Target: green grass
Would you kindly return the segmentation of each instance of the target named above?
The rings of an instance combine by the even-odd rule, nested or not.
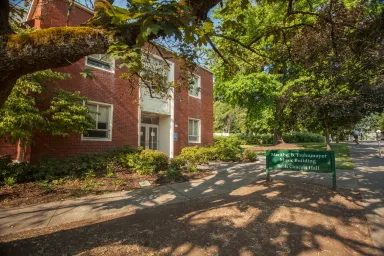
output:
[[[334,152],[335,150],[336,162],[336,169],[347,169],[351,170],[355,168],[354,164],[353,164],[349,149],[349,145],[346,143],[341,143],[337,144],[332,142],[331,147]],[[326,150],[326,144],[324,143],[295,143],[300,146],[306,150]],[[242,148],[246,149],[247,148],[253,147],[260,146],[260,145],[242,145]],[[265,155],[265,151],[256,151],[258,155]],[[261,145],[263,146],[269,146],[267,145]],[[291,148],[294,149],[298,149],[296,148]]]

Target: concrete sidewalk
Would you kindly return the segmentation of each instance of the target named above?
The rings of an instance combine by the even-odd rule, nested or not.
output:
[[[355,144],[350,144],[350,149],[354,164],[356,165],[356,171],[355,171],[358,182],[358,186],[363,198],[363,205],[364,205],[371,235],[375,246],[384,250],[384,158],[378,158],[378,147],[376,141],[365,141],[357,145]]]
[[[91,196],[70,200],[30,206],[8,209],[0,209],[0,236],[27,230],[32,229],[47,227],[89,219],[95,219],[106,216],[126,214],[137,210],[160,205],[186,201],[192,199],[227,193],[265,178],[265,158],[256,163],[216,163],[212,165],[217,174],[205,178],[188,182],[171,184],[167,185],[130,191],[115,192],[103,195]],[[288,181],[314,183],[330,187],[332,183],[330,174],[304,173],[288,171],[271,172],[271,177],[275,179]],[[338,183],[337,184],[339,188],[357,189],[357,183],[353,171],[339,170],[337,174]]]

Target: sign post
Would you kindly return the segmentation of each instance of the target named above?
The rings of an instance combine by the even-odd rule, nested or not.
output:
[[[266,150],[266,178],[268,182],[270,179],[270,171],[276,169],[283,170],[298,171],[307,172],[328,173],[332,173],[332,183],[334,190],[336,187],[336,168],[335,155],[334,151],[316,151],[294,150]]]

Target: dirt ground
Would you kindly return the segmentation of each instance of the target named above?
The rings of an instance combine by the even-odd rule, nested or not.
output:
[[[240,255],[372,255],[376,252],[372,244],[360,200],[360,193],[348,190],[339,190],[335,192],[331,189],[310,184],[274,182],[259,181],[226,194],[141,210],[126,216],[118,216],[101,219],[96,222],[80,222],[0,237],[0,255]]]
[[[271,146],[263,146],[247,148],[247,150],[259,151],[272,150],[290,149],[299,149],[304,148],[296,144],[282,143],[284,144],[280,144]]]
[[[40,203],[46,203],[54,201],[67,200],[89,195],[95,195],[118,191],[127,191],[141,188],[138,182],[145,181],[149,181],[153,187],[169,183],[174,183],[175,181],[167,180],[165,176],[157,175],[139,175],[127,170],[122,170],[114,173],[114,177],[105,177],[103,173],[96,173],[94,177],[83,179],[58,179],[51,182],[32,182],[20,184],[16,184],[10,187],[6,186],[0,186],[0,208],[10,208],[14,207]],[[176,181],[181,182],[201,178],[214,174],[210,170],[205,172],[183,173],[183,177]]]

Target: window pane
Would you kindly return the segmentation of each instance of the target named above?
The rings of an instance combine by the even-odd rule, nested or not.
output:
[[[108,131],[92,130],[88,130],[86,134],[84,134],[84,137],[91,138],[108,138]]]
[[[198,142],[199,141],[199,137],[197,136],[189,136],[189,141],[192,142]]]
[[[198,77],[194,77],[193,80],[193,84],[192,84],[190,89],[189,90],[189,95],[197,97],[199,96],[199,85],[198,83],[199,79]]]
[[[109,122],[111,107],[103,105],[93,104],[91,103],[86,105],[89,109],[91,117],[95,120],[95,129],[91,129],[87,131],[88,132],[83,135],[85,138],[109,138],[110,136],[109,126]]]
[[[113,66],[113,59],[110,58],[109,55],[101,54],[95,54],[87,57],[87,65],[88,65],[100,68],[107,70],[112,70]]]
[[[193,120],[189,120],[189,124],[188,129],[189,133],[187,134],[192,135],[193,135]]]
[[[97,113],[96,115],[97,110],[97,106],[95,105],[87,105],[88,108],[90,112],[90,115],[93,119],[95,123],[95,129],[96,127],[96,117]]]
[[[194,121],[194,134],[193,135],[199,136],[199,121],[195,120]]]

